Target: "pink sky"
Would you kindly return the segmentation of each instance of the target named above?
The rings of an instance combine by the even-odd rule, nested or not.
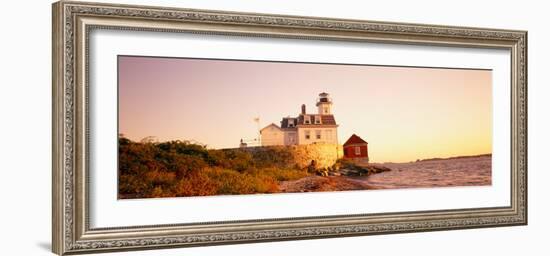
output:
[[[240,139],[252,139],[257,137],[257,125],[252,118],[259,116],[262,127],[271,123],[278,124],[283,116],[298,116],[301,104],[307,104],[308,113],[316,113],[315,103],[318,93],[325,91],[331,94],[334,102],[333,111],[338,125],[339,142],[343,143],[351,134],[355,133],[369,142],[369,153],[373,162],[393,161],[398,162],[427,158],[490,153],[492,142],[492,72],[488,70],[476,70],[320,64],[286,63],[245,61],[201,60],[195,59],[119,56],[119,132],[136,142],[147,136],[155,136],[159,141],[174,140],[193,140],[205,144],[210,148],[222,148],[237,147]]]

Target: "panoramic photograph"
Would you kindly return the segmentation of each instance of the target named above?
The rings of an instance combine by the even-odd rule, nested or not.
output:
[[[492,71],[483,69],[385,66],[345,64],[183,58],[120,55],[118,59],[118,199],[289,193],[393,189],[431,188],[492,185]]]

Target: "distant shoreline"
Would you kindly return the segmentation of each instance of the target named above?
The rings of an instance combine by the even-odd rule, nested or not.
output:
[[[388,163],[383,165],[393,170],[391,171],[370,175],[360,179],[364,180],[365,184],[376,189],[389,189],[412,188],[474,186],[490,186],[492,183],[492,154],[479,154],[481,155],[463,156],[459,156],[447,158],[434,158],[405,163]]]
[[[415,161],[401,162],[392,162],[374,163],[371,164],[377,164],[381,165],[386,164],[396,164],[403,163],[420,162],[429,161],[448,160],[457,159],[470,158],[485,157],[487,156],[492,157],[492,153],[486,153],[484,154],[473,155],[461,156],[456,156],[444,158],[433,158],[419,159]]]

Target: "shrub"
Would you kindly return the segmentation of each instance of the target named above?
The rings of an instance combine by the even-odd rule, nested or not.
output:
[[[175,141],[159,143],[137,143],[122,137],[119,140],[119,198],[134,198],[219,195],[265,193],[272,193],[279,192],[278,182],[299,179],[308,175],[306,171],[294,169],[295,165],[291,159],[292,155],[287,149],[276,147],[254,153],[240,149],[216,150],[207,150],[205,146],[184,141]]]
[[[147,197],[152,198],[171,197],[175,196],[173,192],[172,191],[168,189],[164,189],[161,187],[154,187],[151,193],[146,196]]]
[[[192,143],[188,141],[182,141],[176,140],[178,141],[171,141],[167,142],[159,143],[154,146],[158,147],[161,150],[165,152],[174,152],[180,154],[188,155],[193,156],[197,156],[203,158],[207,158],[208,152],[206,146]]]
[[[233,194],[247,194],[254,193],[252,185],[249,181],[246,176],[237,171],[233,170],[218,168],[208,168],[203,170],[212,182],[216,183],[217,190],[217,194],[226,194],[224,195]]]
[[[197,171],[187,176],[179,181],[176,188],[175,193],[176,196],[198,196],[215,195],[218,190],[217,186],[205,173],[201,171]]]
[[[254,163],[252,155],[248,152],[243,150],[237,149],[237,150],[234,149],[230,150],[221,150],[223,153],[223,158],[219,160],[217,166],[223,167],[223,168],[236,170],[241,172],[254,167]]]
[[[251,176],[246,176],[249,177],[248,181],[251,182],[251,185],[253,189],[253,193],[274,193],[279,192],[278,183],[273,177],[266,175],[261,174],[263,175]]]
[[[175,179],[176,177],[175,173],[170,172],[166,172],[157,170],[153,170],[146,173],[145,174],[145,180],[149,183],[154,187],[161,186],[169,186],[175,183]]]
[[[118,187],[119,193],[119,198],[144,197],[149,191],[149,187],[145,180],[134,175],[123,174],[119,176],[119,183]]]

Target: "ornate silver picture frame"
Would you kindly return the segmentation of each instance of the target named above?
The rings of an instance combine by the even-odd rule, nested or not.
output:
[[[527,225],[527,32],[497,29],[475,28],[353,20],[212,11],[142,6],[119,5],[63,1],[53,4],[53,82],[53,167],[52,194],[53,198],[52,243],[53,251],[59,255],[80,253],[226,244],[368,235],[521,225]],[[457,47],[483,49],[504,49],[510,52],[510,138],[509,187],[510,205],[476,208],[313,216],[192,223],[179,222],[171,224],[98,228],[91,227],[90,162],[90,113],[89,102],[90,98],[89,87],[90,80],[89,67],[93,59],[89,58],[90,33],[95,30],[145,31],[158,32],[159,37],[166,33],[187,33],[249,37],[273,38],[409,45]]]

